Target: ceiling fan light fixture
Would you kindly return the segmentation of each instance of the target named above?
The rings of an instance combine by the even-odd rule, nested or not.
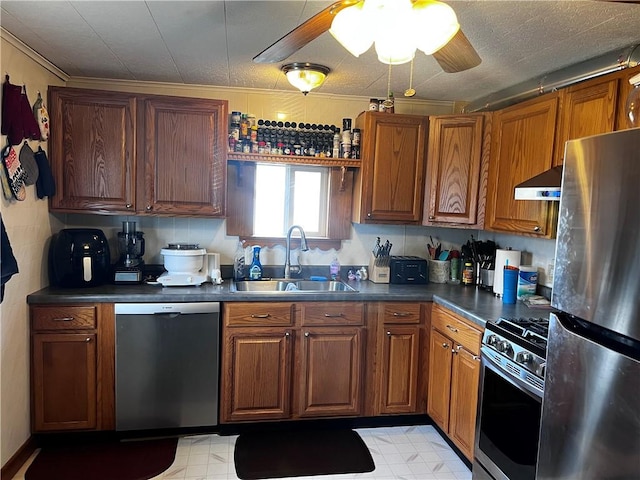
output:
[[[448,5],[442,2],[435,0],[417,0],[413,5],[413,16],[416,47],[426,54],[430,55],[437,51],[445,45],[453,38],[460,28],[455,11]]]
[[[330,70],[328,67],[322,65],[311,63],[296,62],[282,66],[281,70],[285,73],[287,79],[291,85],[297,88],[306,96],[311,90],[320,86],[324,81]]]
[[[364,8],[365,1],[363,0],[338,12],[332,22],[329,31],[332,36],[348,51],[354,56],[358,57],[369,49],[374,42],[373,30],[370,25],[367,12]]]

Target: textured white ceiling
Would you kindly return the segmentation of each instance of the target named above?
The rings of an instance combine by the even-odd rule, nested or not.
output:
[[[378,62],[373,48],[358,58],[352,57],[326,32],[280,64],[254,64],[252,57],[333,1],[292,1],[21,1],[1,0],[0,25],[70,76],[76,76],[284,90],[293,90],[280,70],[281,64],[296,61],[325,64],[333,70],[319,92],[377,97],[386,96],[389,67]],[[464,31],[482,58],[481,65],[468,71],[452,74],[444,73],[433,58],[417,52],[413,80],[417,98],[470,101],[555,70],[610,52],[617,52],[640,43],[640,4],[574,0],[552,1],[543,0],[485,1],[450,0]],[[392,89],[399,96],[409,85],[410,64],[391,67]]]

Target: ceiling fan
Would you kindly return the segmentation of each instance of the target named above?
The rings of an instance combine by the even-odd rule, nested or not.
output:
[[[361,0],[339,0],[327,7],[298,26],[261,52],[252,59],[256,63],[276,63],[284,60],[322,34],[330,30],[334,19],[339,12],[346,8],[358,4]],[[445,72],[452,73],[463,71],[475,67],[481,63],[480,57],[460,28],[455,35],[440,49],[431,54]],[[415,3],[418,0],[411,0]]]

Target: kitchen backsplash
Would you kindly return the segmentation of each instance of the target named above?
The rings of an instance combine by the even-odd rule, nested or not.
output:
[[[370,253],[378,237],[393,244],[391,255],[413,255],[427,258],[427,245],[431,240],[442,245],[442,250],[458,248],[473,236],[480,240],[494,240],[502,248],[510,247],[523,252],[522,265],[536,265],[539,269],[539,284],[551,286],[551,277],[548,272],[555,259],[555,241],[480,231],[411,226],[353,224],[350,239],[343,241],[340,250],[323,251],[318,249],[300,253],[298,239],[291,239],[294,255],[299,254],[301,265],[324,265],[328,266],[336,255],[343,267],[357,267],[368,265]],[[144,259],[147,264],[163,264],[163,258],[159,251],[169,243],[197,243],[208,251],[220,253],[222,265],[232,264],[238,237],[226,235],[225,220],[216,219],[111,216],[69,214],[56,216],[67,228],[86,227],[103,229],[109,241],[113,262],[117,257],[117,234],[122,228],[122,220],[137,221],[136,229],[143,232],[146,245]],[[284,265],[285,249],[281,246],[270,248],[262,248],[261,258],[263,265]],[[247,244],[247,259],[252,244]]]

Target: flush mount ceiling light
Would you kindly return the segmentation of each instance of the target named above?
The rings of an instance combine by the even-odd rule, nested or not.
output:
[[[322,65],[310,63],[292,63],[283,65],[281,69],[285,74],[290,84],[297,88],[306,96],[311,90],[320,86],[324,81],[330,70],[328,67]]]
[[[455,12],[451,7],[444,3],[434,0],[363,0],[342,9],[335,15],[329,31],[338,42],[353,55],[357,57],[369,49],[374,44],[379,61],[386,64],[395,65],[410,62],[414,58],[416,48],[429,55],[439,50],[453,38],[460,28]]]

